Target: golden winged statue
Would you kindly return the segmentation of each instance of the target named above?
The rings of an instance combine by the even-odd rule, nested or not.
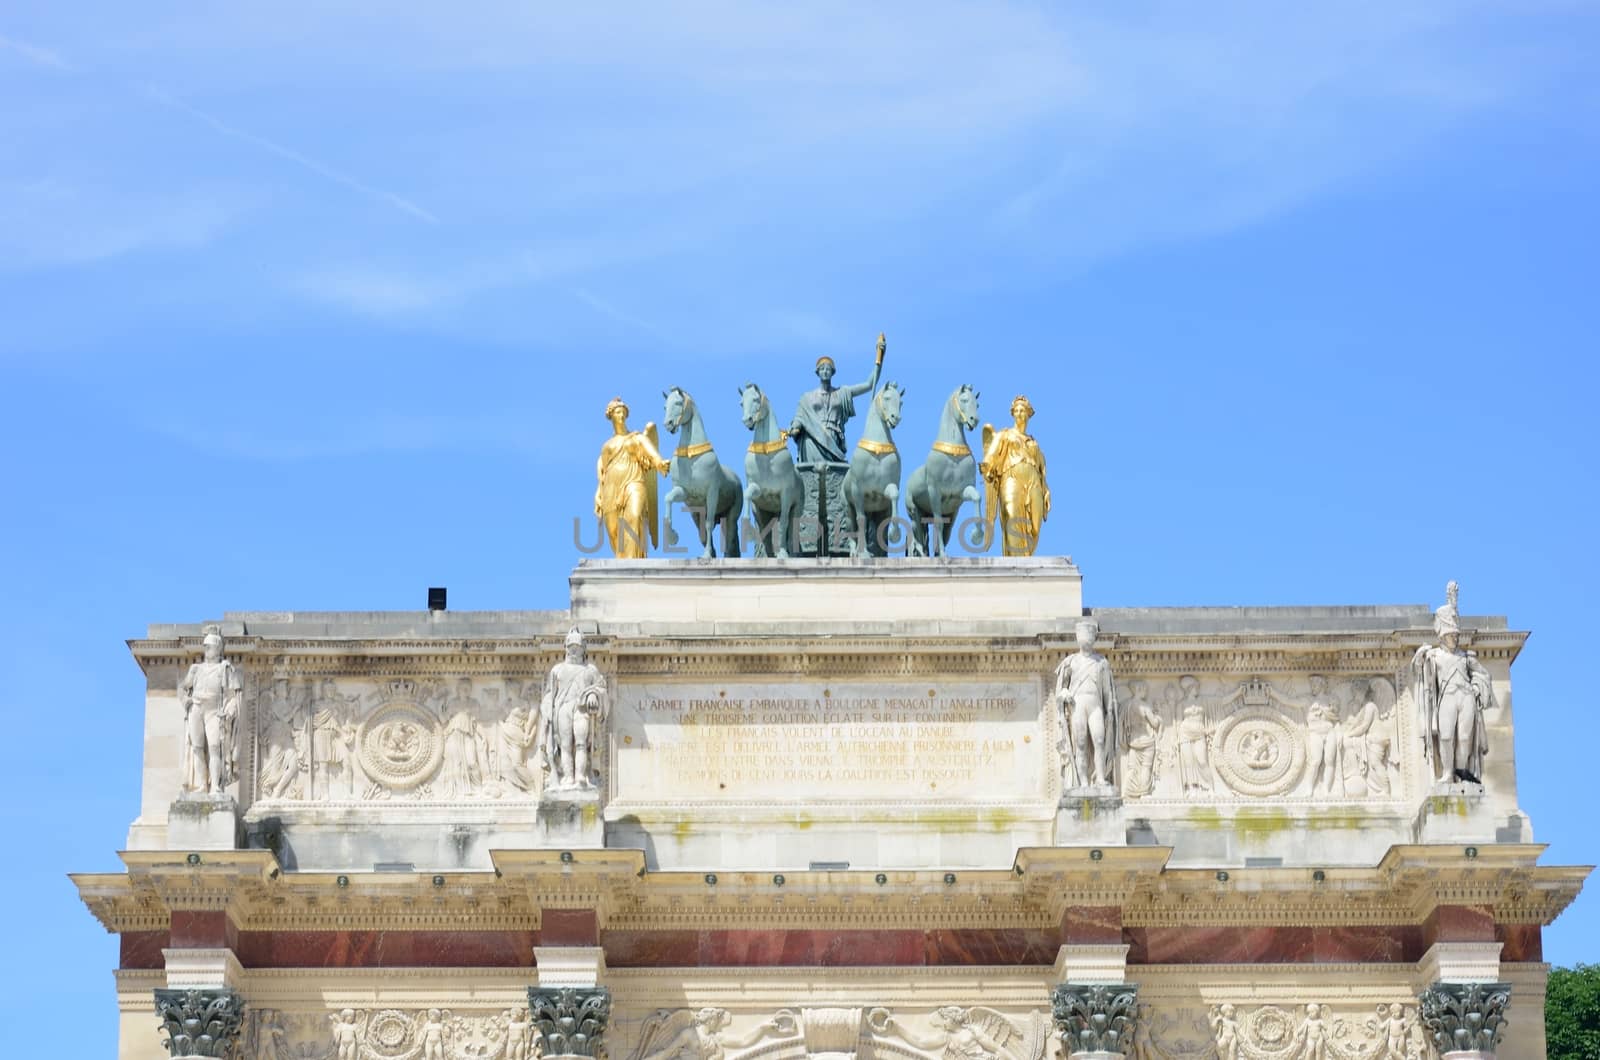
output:
[[[613,426],[613,436],[604,443],[597,462],[596,515],[603,519],[614,555],[620,558],[642,558],[658,543],[657,492],[657,475],[668,470],[669,464],[660,454],[655,423],[648,423],[642,431],[630,432],[626,422],[630,409],[620,397],[615,397],[607,405],[605,415]]]
[[[986,483],[985,516],[988,523],[987,541],[994,541],[996,519],[1001,525],[1003,555],[1032,556],[1037,548],[1042,525],[1049,513],[1051,498],[1046,480],[1044,456],[1036,440],[1025,431],[1034,410],[1026,396],[1018,395],[1011,404],[1014,426],[997,431],[991,423],[982,427],[983,458],[979,469]]]

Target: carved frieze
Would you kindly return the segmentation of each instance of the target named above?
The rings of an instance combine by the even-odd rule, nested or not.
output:
[[[1043,1013],[1035,1011],[1016,1018],[982,1006],[945,1005],[933,1010],[898,1015],[887,1007],[795,1007],[749,1021],[741,1031],[730,1030],[736,1019],[724,1008],[657,1010],[641,1023],[627,1060],[807,1060],[818,1057],[855,1060],[1042,1060],[1049,1044],[1049,1024]]]
[[[345,1008],[336,1012],[295,1012],[266,1008],[252,1012],[244,1039],[246,1051],[240,1055],[251,1060],[533,1060],[532,1020],[526,1008],[462,1012],[441,1006],[423,1008]]]
[[[1223,1003],[1211,1006],[1207,1018],[1211,1031],[1211,1047],[1217,1060],[1429,1060],[1416,1009],[1396,1002],[1342,1011],[1328,1004],[1314,1001],[1301,1004],[1248,1006],[1244,1004]]]
[[[253,709],[257,767],[254,772],[255,802],[365,802],[395,800],[445,801],[536,798],[543,783],[532,759],[540,750],[539,682],[510,678],[489,679],[461,677],[445,681],[398,677],[375,681],[328,678],[297,682],[283,675],[259,681]]]
[[[1127,799],[1348,801],[1399,797],[1402,785],[1400,721],[1405,704],[1397,700],[1393,678],[1380,675],[1334,680],[1318,673],[1299,677],[1204,677],[1186,673],[1162,682],[1139,678],[1129,682],[1130,698],[1121,707],[1124,729],[1122,794]]]

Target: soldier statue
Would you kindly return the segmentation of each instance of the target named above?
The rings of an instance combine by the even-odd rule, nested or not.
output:
[[[1447,585],[1447,603],[1436,610],[1434,626],[1440,644],[1419,647],[1411,666],[1416,683],[1415,700],[1419,711],[1425,755],[1432,766],[1435,779],[1446,783],[1457,781],[1481,784],[1483,757],[1488,747],[1483,713],[1496,705],[1490,675],[1473,653],[1459,649],[1458,583],[1452,581]]]
[[[1120,744],[1120,719],[1112,672],[1108,661],[1093,649],[1100,629],[1094,618],[1083,618],[1075,626],[1079,650],[1067,656],[1056,670],[1056,695],[1065,737],[1064,758],[1075,774],[1068,788],[1090,788],[1114,795],[1116,753]]]
[[[566,659],[554,666],[548,674],[540,704],[541,764],[546,773],[545,791],[592,790],[596,787],[591,772],[591,755],[606,716],[606,682],[598,668],[587,660],[584,636],[574,627],[565,638]]]
[[[242,682],[238,669],[223,657],[224,640],[216,629],[207,632],[203,640],[204,660],[191,665],[179,685],[179,699],[184,711],[182,758],[182,789],[185,794],[221,795],[234,778],[234,732],[242,698]]]

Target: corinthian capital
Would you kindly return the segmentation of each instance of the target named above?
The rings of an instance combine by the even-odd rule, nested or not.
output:
[[[156,989],[154,993],[156,1012],[161,1021],[166,1046],[171,1057],[197,1057],[234,1058],[239,1044],[245,1005],[238,992],[225,988],[213,989]]]
[[[529,1005],[535,1034],[540,1041],[542,1057],[603,1057],[603,1036],[607,1028],[611,1009],[610,990],[602,986],[572,988],[530,987],[528,991]]]
[[[1055,987],[1052,997],[1053,1016],[1067,1057],[1125,1055],[1133,1040],[1137,1018],[1137,984],[1084,984],[1067,982]]]
[[[1419,1006],[1422,1023],[1441,1057],[1493,1056],[1499,1043],[1510,998],[1510,985],[1502,982],[1438,982],[1425,989],[1419,996]]]

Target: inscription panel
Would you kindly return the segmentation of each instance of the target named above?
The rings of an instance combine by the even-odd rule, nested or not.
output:
[[[1050,797],[1054,772],[1045,758],[1051,730],[1040,681],[978,682],[947,681],[934,684],[859,682],[807,686],[790,683],[658,683],[618,688],[611,738],[615,763],[612,802],[948,802],[1009,802]]]

